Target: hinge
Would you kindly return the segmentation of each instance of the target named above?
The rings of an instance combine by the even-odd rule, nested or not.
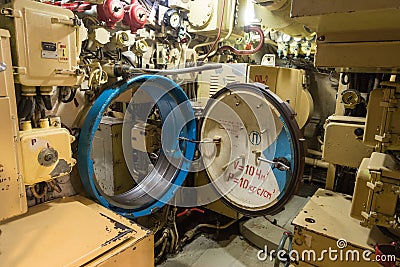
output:
[[[22,16],[21,12],[19,11],[14,11],[14,9],[10,8],[1,8],[0,11],[0,15],[3,15],[7,17],[16,18],[21,18]]]
[[[70,19],[63,19],[55,17],[52,17],[51,19],[51,23],[54,24],[62,24],[77,27],[81,25],[81,21],[80,19],[75,17]]]
[[[21,74],[23,75],[27,73],[27,71],[25,67],[18,67],[14,66],[13,68],[14,72],[14,74]]]
[[[307,88],[309,84],[309,79],[308,75],[304,74],[302,77],[302,84],[303,88]]]
[[[391,141],[392,135],[387,133],[382,134],[384,135],[375,135],[375,140],[382,143],[390,143]]]
[[[384,184],[380,181],[373,181],[371,182],[367,182],[367,187],[373,191],[374,193],[378,193],[384,190],[383,189]]]

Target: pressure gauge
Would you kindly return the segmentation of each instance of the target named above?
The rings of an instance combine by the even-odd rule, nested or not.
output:
[[[181,19],[179,13],[176,9],[168,9],[164,15],[163,21],[165,25],[170,27],[174,29],[178,29],[179,28],[181,23]]]
[[[342,92],[342,101],[344,104],[346,108],[355,108],[357,104],[361,103],[362,101],[362,97],[358,91],[351,89],[349,89]]]

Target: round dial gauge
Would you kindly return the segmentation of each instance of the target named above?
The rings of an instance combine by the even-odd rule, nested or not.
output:
[[[175,29],[177,29],[179,28],[181,23],[181,19],[178,11],[174,9],[170,9],[165,13],[164,18],[164,24],[167,26],[169,26]]]

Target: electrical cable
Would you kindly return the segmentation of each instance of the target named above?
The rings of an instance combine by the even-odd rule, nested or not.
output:
[[[214,229],[221,230],[225,229],[229,227],[238,221],[238,219],[236,219],[222,226],[210,224],[200,224],[185,233],[183,238],[180,243],[184,243],[192,239],[200,228],[210,228]]]
[[[205,60],[210,54],[214,49],[220,39],[221,35],[222,27],[225,11],[225,6],[226,0],[224,0],[222,4],[222,8],[220,21],[219,25],[218,32],[216,39],[212,45],[211,49],[208,52],[204,57],[203,60]]]
[[[61,193],[62,191],[62,189],[58,183],[54,180],[50,180],[50,181],[46,183],[58,193]]]
[[[33,196],[37,199],[40,199],[46,196],[47,192],[47,186],[45,187],[44,188],[42,193],[38,193],[35,188],[35,185],[29,187],[31,191]]]
[[[48,110],[52,110],[53,104],[52,106],[51,97],[48,95],[41,95],[43,103],[44,103],[44,107]]]
[[[70,88],[70,93],[68,98],[66,98],[61,95],[61,93],[59,94],[61,102],[65,103],[69,103],[69,102],[73,101],[74,97],[75,98],[77,90],[76,88]]]
[[[127,61],[132,67],[136,68],[136,67],[132,61],[129,57],[123,54],[122,53],[122,58],[126,60],[124,61]]]
[[[22,97],[18,104],[18,117],[22,119],[27,117],[30,113],[32,109],[32,97],[24,97],[26,96]]]

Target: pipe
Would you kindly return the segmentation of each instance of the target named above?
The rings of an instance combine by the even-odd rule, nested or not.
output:
[[[156,258],[154,259],[155,263],[158,263],[163,255],[164,252],[166,248],[167,244],[167,239],[165,239],[163,243],[162,247],[159,253],[158,253]]]
[[[278,253],[283,250],[286,243],[286,240],[289,239],[288,250],[288,254],[290,255],[291,250],[292,252],[293,235],[291,232],[287,231],[288,232],[284,232],[277,249]],[[278,256],[275,258],[274,267],[278,267],[281,266],[280,256],[279,258]],[[290,259],[287,259],[286,263],[285,261],[284,267],[289,267],[290,263]]]
[[[177,238],[174,232],[174,230],[170,229],[169,230],[171,237],[171,241],[169,251],[171,253],[173,253],[175,247],[176,241],[177,243]]]
[[[307,153],[312,155],[322,157],[322,152],[316,150],[308,149],[307,148]]]
[[[30,189],[33,195],[36,199],[40,199],[46,196],[47,192],[47,186],[45,186],[42,193],[40,194],[37,192],[35,188],[36,184],[32,186],[30,186]]]
[[[174,249],[178,247],[179,239],[179,233],[177,228],[176,219],[177,207],[174,207],[173,222],[174,230],[176,234],[176,238],[174,246]]]
[[[221,16],[220,21],[218,32],[216,39],[213,43],[211,48],[208,53],[204,56],[204,59],[206,59],[214,49],[219,41],[221,36],[222,26],[224,18],[225,10],[225,8],[226,0],[223,0],[222,7],[222,12]]]
[[[196,233],[200,228],[211,228],[219,230],[221,229],[225,229],[232,225],[233,224],[239,220],[237,219],[234,220],[222,226],[209,224],[200,224],[198,225],[194,228],[190,230],[185,233],[184,237],[181,242],[183,243],[187,241],[192,239]]]
[[[58,193],[61,193],[62,191],[62,189],[58,183],[53,180],[51,180],[46,183]]]
[[[249,32],[254,31],[259,33],[260,37],[260,41],[256,48],[255,48],[252,50],[238,50],[235,48],[231,46],[223,46],[221,47],[216,51],[221,52],[227,50],[228,50],[235,54],[236,55],[250,55],[254,54],[258,52],[263,48],[265,40],[264,39],[265,37],[263,32],[261,28],[257,26],[245,26],[244,29],[245,32]]]
[[[168,232],[169,232],[167,228],[165,231],[164,229],[162,236],[160,238],[154,245],[155,248],[159,246],[164,240],[164,239],[168,237]]]
[[[306,157],[305,160],[305,164],[310,165],[314,167],[318,167],[328,169],[329,165],[329,163],[322,160]]]
[[[232,22],[229,28],[229,30],[226,36],[218,41],[218,43],[221,43],[229,39],[233,32],[233,30],[235,27],[235,19],[232,19]],[[206,58],[206,57],[210,57],[216,54],[218,50],[219,49],[214,49],[214,51],[212,51],[211,48],[208,56],[204,55],[203,56],[199,56],[199,59],[202,60]],[[210,43],[199,44],[197,45],[193,48],[196,52],[197,48],[213,44],[213,42],[209,42]],[[231,10],[234,10],[236,5],[235,1],[231,1],[233,5]]]
[[[222,64],[205,64],[205,65],[180,69],[149,69],[131,68],[132,73],[133,72],[138,71],[144,73],[153,73],[163,75],[174,75],[198,72],[209,70],[219,69],[222,68]]]

